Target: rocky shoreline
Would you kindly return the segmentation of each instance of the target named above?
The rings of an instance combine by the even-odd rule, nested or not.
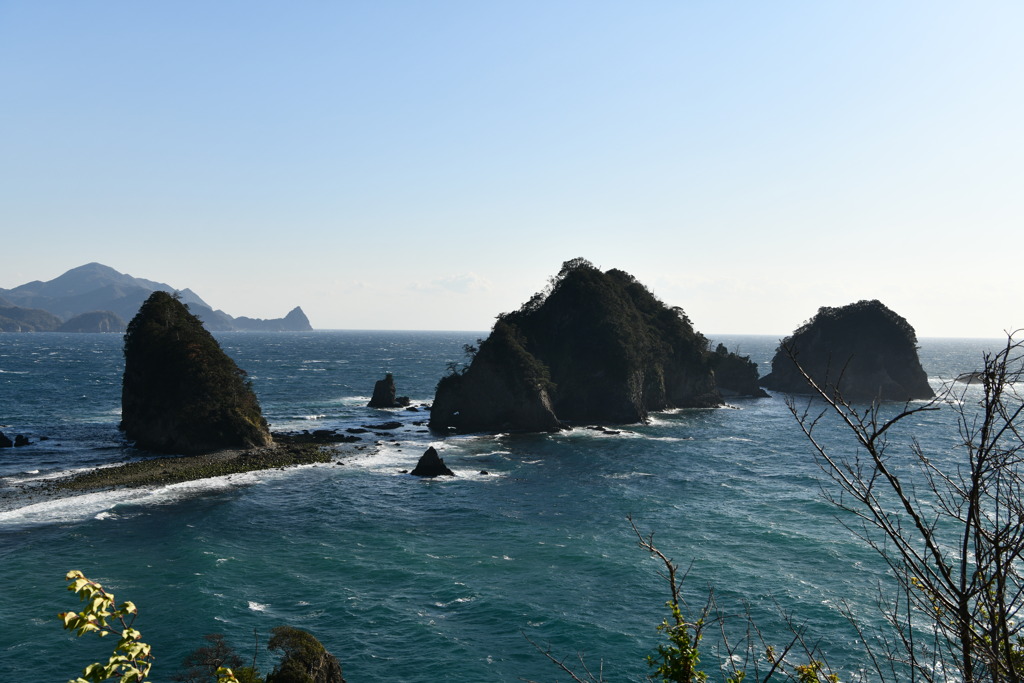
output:
[[[282,444],[257,449],[218,451],[208,454],[157,458],[135,461],[111,467],[99,468],[54,482],[50,488],[55,491],[93,491],[107,489],[165,485],[219,476],[308,464],[332,462],[334,455],[333,451],[315,444]]]
[[[347,439],[325,439],[306,434],[287,435],[275,434],[275,444],[262,448],[220,450],[205,454],[182,456],[158,456],[94,469],[54,480],[23,485],[0,494],[0,511],[79,494],[153,486],[164,486],[183,482],[271,469],[282,469],[302,465],[332,463],[341,464],[340,458],[367,449],[369,445],[355,445]]]

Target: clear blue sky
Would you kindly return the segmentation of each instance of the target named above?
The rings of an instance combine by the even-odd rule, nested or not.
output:
[[[608,2],[188,1],[165,2],[0,0],[0,288],[48,278],[90,261],[194,291],[234,316],[277,317],[300,304],[318,328],[487,330],[497,313],[517,308],[571,257],[631,272],[668,304],[682,306],[702,332],[786,334],[822,307],[877,297],[910,321],[920,336],[995,336],[1024,322],[1019,274],[1024,200],[1024,2]]]

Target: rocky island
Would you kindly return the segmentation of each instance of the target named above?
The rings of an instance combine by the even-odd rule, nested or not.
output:
[[[814,317],[781,342],[773,358],[771,372],[760,381],[768,389],[790,393],[810,393],[811,389],[797,366],[797,362],[817,385],[828,393],[849,401],[902,401],[933,398],[934,394],[918,356],[916,332],[907,321],[877,300],[870,300],[836,308],[822,307]]]
[[[224,352],[202,323],[176,296],[158,290],[150,295],[128,326],[124,346],[125,366],[122,390],[122,427],[127,437],[140,448],[156,452],[182,454],[204,453],[220,449],[264,447],[273,442],[256,397],[243,371]]]
[[[389,408],[406,407],[410,405],[410,399],[406,396],[397,396],[397,390],[392,372],[386,373],[384,378],[375,382],[373,392],[370,400],[368,406],[374,408]]]
[[[517,311],[500,315],[489,337],[467,350],[472,362],[440,379],[428,426],[438,433],[501,431],[541,432],[558,430],[571,423],[632,423],[645,421],[650,411],[690,407],[711,407],[723,404],[706,338],[696,331],[680,307],[667,307],[631,275],[616,269],[603,272],[584,259],[567,261],[552,282]],[[756,365],[752,364],[754,375],[735,383],[734,395],[758,395]]]

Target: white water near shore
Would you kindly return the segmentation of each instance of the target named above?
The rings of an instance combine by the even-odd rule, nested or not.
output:
[[[667,596],[655,562],[638,550],[625,518],[630,514],[676,561],[690,569],[686,595],[697,602],[710,582],[731,613],[747,608],[772,638],[786,634],[777,604],[818,636],[841,673],[858,669],[864,657],[838,606],[844,600],[867,625],[877,621],[875,586],[886,574],[873,555],[840,524],[819,493],[823,479],[782,398],[732,401],[732,409],[672,411],[610,434],[584,429],[553,435],[469,436],[441,439],[423,431],[427,412],[369,410],[365,405],[374,381],[390,370],[414,405],[431,401],[434,382],[480,333],[327,333],[220,335],[221,344],[248,372],[274,429],[341,429],[398,420],[402,428],[364,436],[366,448],[337,464],[253,473],[167,486],[11,504],[0,513],[0,561],[10,588],[0,600],[0,613],[24,617],[24,626],[0,632],[0,675],[17,680],[28,654],[41,646],[63,654],[31,663],[40,681],[74,677],[98,646],[70,641],[53,615],[76,604],[61,580],[68,569],[79,568],[140,606],[139,628],[158,653],[157,681],[168,680],[185,653],[201,644],[203,633],[222,632],[242,652],[251,648],[254,627],[263,635],[282,622],[312,631],[340,658],[349,681],[447,680],[553,680],[558,672],[523,638],[523,632],[562,656],[584,651],[590,663],[602,661],[609,680],[643,680]],[[0,452],[0,490],[135,457],[117,433],[121,339],[96,335],[2,335],[0,344],[0,420],[6,433],[27,433],[34,445]],[[921,340],[921,355],[934,387],[978,366],[981,351],[998,347],[1000,340]],[[955,427],[948,410],[922,415],[911,427],[929,453],[941,458],[955,454]],[[404,474],[432,444],[459,477],[427,482]],[[765,373],[776,339],[748,337],[715,339],[751,355]],[[828,431],[842,448],[842,433]]]

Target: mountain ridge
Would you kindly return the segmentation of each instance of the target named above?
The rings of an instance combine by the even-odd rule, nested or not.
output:
[[[10,289],[0,289],[0,300],[23,316],[33,311],[43,311],[65,322],[79,315],[101,311],[111,312],[123,320],[131,320],[144,302],[153,291],[164,291],[177,294],[182,302],[212,331],[305,331],[313,329],[300,307],[296,307],[284,317],[274,319],[236,318],[219,309],[215,310],[191,289],[177,289],[167,284],[133,276],[97,262],[92,262],[69,270],[50,281],[35,280]],[[33,331],[12,329],[0,325],[0,331]],[[47,331],[36,326],[34,331]]]

